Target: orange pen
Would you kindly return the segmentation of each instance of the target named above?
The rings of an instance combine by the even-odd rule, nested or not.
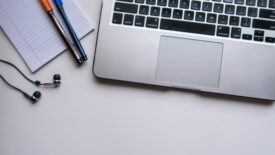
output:
[[[56,17],[54,13],[52,5],[49,0],[40,0],[41,3],[46,12],[48,13],[53,22],[57,28],[61,36],[65,42],[67,46],[72,53],[72,54],[76,60],[78,64],[82,64],[83,62],[81,58],[78,54],[78,53],[74,47],[72,42],[70,40],[68,36],[64,30],[60,23]]]

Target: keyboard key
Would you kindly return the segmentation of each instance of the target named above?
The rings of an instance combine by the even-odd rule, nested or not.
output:
[[[238,15],[245,16],[246,14],[246,7],[241,6],[237,6],[237,9],[236,14]]]
[[[153,16],[159,16],[160,14],[160,8],[158,7],[151,7],[151,10],[150,15]]]
[[[140,7],[139,14],[146,15],[148,15],[149,11],[149,6],[141,5]]]
[[[221,24],[225,24],[225,26],[228,22],[228,16],[226,15],[219,15],[218,18],[218,23]]]
[[[229,37],[229,35],[230,27],[224,26],[218,26],[217,31],[217,36],[225,37]]]
[[[167,4],[167,0],[158,0],[157,5],[162,6],[166,6]]]
[[[269,8],[275,8],[275,0],[269,0]]]
[[[203,12],[196,12],[196,15],[195,20],[198,21],[204,22],[205,20],[205,13]]]
[[[133,25],[134,16],[132,15],[126,14],[124,17],[124,25]]]
[[[145,22],[145,17],[143,16],[136,16],[135,21],[135,26],[143,27]]]
[[[236,16],[230,16],[230,19],[229,24],[235,26],[239,26],[239,22],[240,18]]]
[[[133,0],[118,0],[116,1],[128,2],[133,2]]]
[[[232,27],[231,30],[231,38],[233,38],[240,39],[241,37],[241,28]]]
[[[233,0],[223,0],[224,3],[233,3]]]
[[[184,19],[189,20],[193,20],[194,16],[194,12],[192,11],[185,11],[184,18]]]
[[[120,12],[133,13],[137,13],[138,7],[138,5],[134,4],[119,3],[117,3],[119,2],[115,3],[115,9],[113,10]]]
[[[235,0],[235,4],[244,4],[244,0]]]
[[[142,4],[146,1],[144,0],[135,0],[136,3],[140,3]]]
[[[230,14],[234,14],[235,12],[235,6],[233,5],[226,5],[225,8],[225,13]]]
[[[159,19],[158,18],[148,17],[147,16],[146,27],[151,28],[158,28],[159,23]]]
[[[205,11],[211,12],[212,10],[212,3],[208,2],[203,2],[202,10]]]
[[[121,13],[114,13],[112,22],[115,24],[122,24],[122,20],[123,16]]]
[[[246,0],[246,5],[255,6],[256,2],[256,0]]]
[[[259,36],[254,36],[254,41],[263,42],[264,38],[265,37]]]
[[[163,8],[162,11],[162,17],[171,17],[172,11],[170,8]]]
[[[215,3],[214,6],[214,12],[221,13],[223,13],[224,5],[222,4]]]
[[[275,30],[275,21],[270,21],[264,20],[254,19],[253,22],[252,27],[255,28],[270,30]]]
[[[266,37],[265,40],[267,43],[275,43],[275,38],[273,37]]]
[[[241,21],[241,26],[244,27],[250,27],[251,25],[251,19],[249,18],[242,18]]]
[[[169,0],[169,2],[168,6],[171,7],[178,7],[178,0]]]
[[[252,35],[248,34],[243,34],[242,37],[242,39],[247,40],[252,40]]]
[[[180,0],[180,8],[189,9],[190,4],[190,0]]]
[[[259,30],[255,30],[254,35],[255,36],[264,36],[264,31]]]
[[[183,11],[182,10],[174,9],[173,14],[173,18],[180,19],[182,19],[183,15]]]
[[[161,19],[160,29],[169,30],[184,32],[194,33],[199,34],[210,35],[214,35],[215,33],[215,25],[206,24],[200,23],[196,23],[184,21],[171,20],[167,19]]]
[[[267,0],[258,0],[257,6],[262,7],[266,7],[267,5]]]
[[[194,10],[200,10],[201,6],[201,1],[195,1],[193,0],[191,4],[191,9]]]
[[[258,9],[257,8],[253,8],[249,7],[248,10],[248,16],[253,17],[257,17],[258,13]]]
[[[157,4],[156,3],[156,0],[146,0],[146,4],[153,5]]]
[[[275,19],[275,10],[261,9],[260,8],[259,17],[262,18],[271,19]]]
[[[209,13],[207,16],[207,22],[212,23],[216,23],[217,17],[217,15],[212,13]]]
[[[262,42],[264,39],[264,31],[259,30],[255,30],[254,35],[254,41],[258,41]]]

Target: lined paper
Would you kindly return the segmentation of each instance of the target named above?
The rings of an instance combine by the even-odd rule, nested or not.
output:
[[[52,22],[48,15],[44,10],[41,5],[39,0],[0,0],[0,24],[2,28],[21,56],[31,71],[34,72],[41,68],[41,67],[60,54],[67,48],[64,42],[58,32],[55,26]],[[64,8],[73,26],[78,37],[81,38],[93,30],[93,28],[90,23],[73,0],[64,0]],[[55,13],[59,19],[60,23],[64,25],[63,21],[59,14],[55,8]]]

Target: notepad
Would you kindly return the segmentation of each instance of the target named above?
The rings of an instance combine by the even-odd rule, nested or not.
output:
[[[63,52],[67,48],[65,44],[54,25],[47,14],[42,7],[39,0],[0,0],[0,23],[1,27],[10,40],[21,56],[24,60],[27,65],[32,72],[36,71]],[[90,23],[77,5],[73,0],[64,0],[64,7],[67,14],[78,37],[83,38],[87,34],[93,30],[93,26]],[[62,25],[64,25],[57,10],[55,13],[60,20]]]

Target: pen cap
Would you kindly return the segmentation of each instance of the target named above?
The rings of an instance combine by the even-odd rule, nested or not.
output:
[[[44,9],[48,12],[53,11],[53,8],[49,0],[40,0],[41,3]]]
[[[54,0],[55,5],[60,6],[64,5],[63,4],[62,0]]]

